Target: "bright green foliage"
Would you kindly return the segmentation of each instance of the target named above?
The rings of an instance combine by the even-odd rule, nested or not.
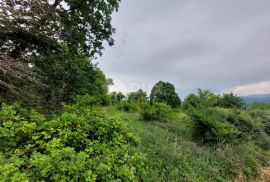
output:
[[[203,90],[199,88],[198,91],[198,96],[200,100],[201,104],[201,105],[209,107],[216,106],[219,99],[219,96],[215,95],[212,91],[207,89],[205,90]]]
[[[122,102],[117,105],[117,109],[125,112],[133,112],[138,111],[138,106],[136,104],[132,103],[130,103],[125,101],[123,102]]]
[[[179,97],[175,91],[174,85],[168,82],[159,81],[159,82],[155,84],[151,91],[150,98],[150,103],[164,103],[171,106],[172,108],[176,108],[180,106],[181,102],[180,98]]]
[[[218,106],[226,108],[235,108],[240,109],[245,107],[245,103],[244,102],[241,98],[237,96],[232,93],[228,94],[223,94],[223,96],[219,99],[218,104]]]
[[[147,93],[140,89],[138,91],[129,93],[127,97],[127,101],[131,103],[143,103],[148,101],[147,98]]]
[[[151,105],[147,104],[143,104],[145,105],[141,106],[141,115],[143,120],[146,121],[155,121],[166,122],[170,122],[174,117],[174,113],[173,109],[169,106],[163,103],[155,103]]]
[[[66,106],[64,113],[45,122],[43,117],[33,113],[33,117],[26,117],[22,115],[12,106],[3,105],[0,113],[1,117],[0,130],[0,181],[134,181],[138,180],[138,170],[140,170],[142,162],[140,154],[136,152],[134,147],[138,141],[127,129],[122,119],[118,117],[108,116],[97,108],[92,107]]]
[[[182,104],[182,108],[185,110],[189,109],[190,108],[196,108],[200,106],[200,100],[198,96],[192,93],[187,96]]]
[[[209,107],[212,107],[217,105],[219,98],[220,97],[214,94],[214,93],[209,90],[206,90],[198,89],[198,93],[197,95],[192,93],[187,96],[184,101],[182,105],[182,107],[185,111],[186,110],[189,108]]]
[[[85,95],[79,95],[75,96],[74,103],[79,107],[83,107],[96,106],[101,104],[101,100],[97,97],[95,97],[91,96],[87,94]]]
[[[194,137],[199,140],[204,141],[202,142],[209,141],[219,142],[226,141],[231,141],[236,138],[237,138],[240,133],[236,127],[225,120],[223,116],[219,112],[214,109],[208,108],[201,108],[193,109],[189,110],[189,114],[193,121],[195,122],[194,127]]]

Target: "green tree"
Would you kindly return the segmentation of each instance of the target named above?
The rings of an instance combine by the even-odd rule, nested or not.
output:
[[[207,89],[205,90],[199,88],[198,91],[198,96],[202,105],[212,107],[217,105],[219,98],[219,96],[214,94],[212,91]]]
[[[40,56],[36,62],[36,66],[42,68],[41,77],[42,82],[45,85],[37,88],[39,94],[42,98],[42,104],[49,107],[61,105],[62,103],[66,103],[71,102],[75,95],[82,95],[87,94],[101,98],[105,98],[108,90],[106,77],[100,69],[96,65],[92,64],[84,54],[79,55],[77,54],[72,54],[66,46],[60,54],[55,54],[44,56]],[[47,64],[47,60],[50,60],[50,64]]]
[[[164,103],[169,105],[174,108],[176,108],[180,106],[181,105],[181,101],[179,97],[175,91],[175,87],[171,83],[167,82],[159,81],[154,86],[151,91],[150,98],[150,103]]]
[[[197,94],[197,95],[193,93],[189,94],[185,99],[182,106],[183,108],[183,109],[187,110],[189,108],[197,108],[202,106],[203,107],[213,107],[217,105],[220,98],[219,95],[215,95],[214,93],[209,90],[203,90],[199,88]]]
[[[114,92],[110,93],[110,96],[111,104],[116,104],[121,102],[125,99],[125,95],[123,93],[119,92]]]
[[[142,103],[147,102],[147,93],[145,92],[141,89],[137,90],[139,91],[129,93],[127,97],[127,101],[131,103]]]
[[[244,103],[243,99],[242,99],[236,95],[232,94],[234,93],[230,93],[228,94],[223,94],[223,95],[220,99],[218,103],[218,106],[226,108],[236,108],[240,109],[245,107],[245,103]]]
[[[78,87],[77,82],[81,82],[76,77],[82,78],[81,75],[72,75],[69,84],[69,89],[66,85],[66,80],[49,81],[50,77],[55,79],[56,74],[59,78],[66,77],[66,74],[75,70],[75,74],[79,73],[79,69],[83,69],[80,65],[84,65],[90,72],[95,72],[96,66],[91,65],[88,58],[94,58],[97,54],[101,54],[103,47],[103,42],[106,41],[112,46],[113,42],[112,36],[114,29],[111,25],[111,14],[118,9],[119,0],[56,0],[52,1],[48,0],[23,0],[19,1],[15,0],[10,0],[6,1],[0,1],[0,10],[1,14],[0,19],[0,75],[0,90],[5,96],[18,95],[22,97],[36,94],[31,93],[37,90],[32,87],[42,87],[46,86],[49,93],[55,92],[58,89],[71,90]],[[92,80],[87,84],[87,88],[95,89],[95,86],[91,83],[96,82]],[[94,78],[93,74],[87,76]],[[84,76],[86,71],[81,71]],[[86,65],[86,59],[88,59],[88,65]],[[63,93],[58,93],[53,95],[59,95]],[[59,67],[64,65],[64,69]],[[52,85],[58,85],[53,88]],[[83,82],[87,81],[86,77]],[[77,62],[80,66],[76,66]],[[41,95],[38,91],[37,95]],[[66,51],[67,46],[68,55]]]
[[[187,96],[182,104],[182,108],[186,110],[190,108],[196,108],[201,104],[200,99],[196,94],[192,93]]]

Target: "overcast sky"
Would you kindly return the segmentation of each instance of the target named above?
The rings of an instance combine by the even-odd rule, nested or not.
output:
[[[246,95],[260,93],[270,93],[270,0],[149,0],[122,0],[119,11],[113,15],[113,25],[117,30],[114,36],[116,44],[112,47],[106,47],[102,57],[98,59],[99,67],[105,72],[106,76],[112,78],[115,84],[110,90],[122,91],[124,93],[142,88],[149,93],[154,83],[161,80],[170,82],[174,84],[180,96],[184,98],[188,93],[196,91],[198,87],[206,89],[207,88],[217,93],[228,92],[232,91],[239,95]]]

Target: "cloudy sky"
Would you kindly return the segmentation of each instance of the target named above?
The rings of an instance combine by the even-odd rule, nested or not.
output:
[[[198,87],[203,88],[207,88],[217,93],[228,92],[232,91],[239,95],[246,95],[260,93],[270,93],[270,0],[149,0],[122,0],[120,7],[119,12],[113,15],[113,26],[118,30],[114,36],[116,44],[112,47],[106,47],[102,57],[98,59],[99,65],[108,77],[113,78],[115,85],[110,89],[125,92],[136,90],[141,88],[149,92],[155,82],[161,80],[170,82],[174,84],[180,96],[184,98],[188,93],[196,91]]]

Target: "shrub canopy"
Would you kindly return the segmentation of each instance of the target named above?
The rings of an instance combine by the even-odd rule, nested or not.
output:
[[[92,107],[66,106],[64,113],[50,120],[46,120],[43,116],[33,111],[26,115],[14,106],[7,105],[3,104],[0,114],[1,118],[0,131],[0,179],[4,181],[104,181],[132,181],[137,180],[137,176],[138,171],[141,167],[141,156],[136,151],[134,147],[137,143],[137,139],[128,131],[122,119],[118,117],[109,117],[99,109]]]

